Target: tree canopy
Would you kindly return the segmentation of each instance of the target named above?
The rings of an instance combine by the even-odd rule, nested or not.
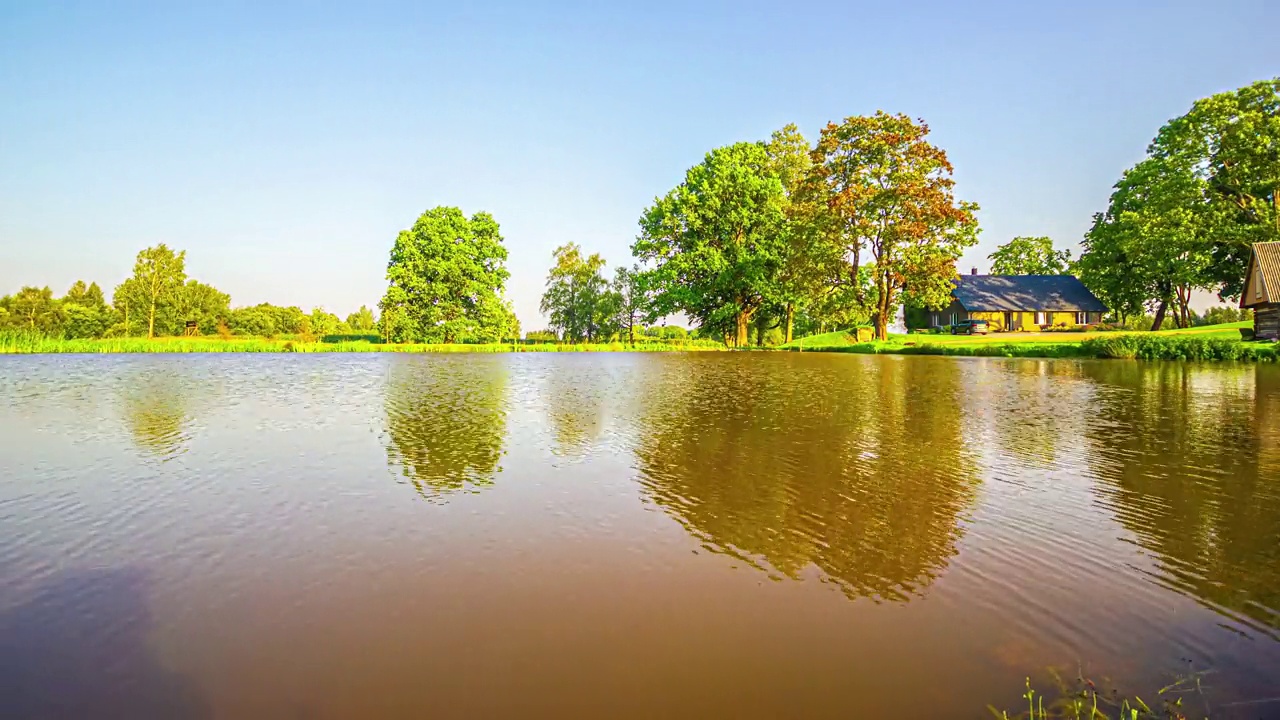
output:
[[[1059,275],[1070,274],[1072,263],[1070,250],[1055,250],[1051,238],[1043,236],[1033,237],[1019,236],[1002,245],[987,258],[992,261],[991,270],[992,274],[1003,275]]]
[[[1083,242],[1084,252],[1079,263],[1082,280],[1122,318],[1155,309],[1154,329],[1160,328],[1169,308],[1180,326],[1191,324],[1190,297],[1195,289],[1216,289],[1223,300],[1239,299],[1252,243],[1280,239],[1280,210],[1277,206],[1277,192],[1280,187],[1280,77],[1201,99],[1185,114],[1166,123],[1152,141],[1143,160],[1125,172],[1114,188],[1107,210],[1097,214]]]
[[[135,262],[133,275],[117,288],[115,296],[122,299],[125,309],[126,323],[131,316],[134,322],[146,328],[147,337],[156,337],[157,320],[162,327],[176,322],[178,297],[186,281],[185,262],[185,251],[175,252],[162,243],[139,252]]]
[[[688,169],[684,182],[653,203],[641,216],[639,236],[632,247],[633,253],[645,266],[655,314],[664,315],[683,312],[703,326],[725,331],[739,345],[746,345],[751,316],[775,295],[777,279],[787,253],[784,209],[786,198],[782,183],[774,172],[764,144],[743,142],[710,151],[701,164]]]
[[[927,142],[928,126],[904,116],[878,112],[873,116],[856,116],[825,126],[813,153],[813,168],[806,188],[818,212],[816,238],[822,264],[841,268],[841,272],[828,280],[834,286],[850,286],[863,304],[871,307],[878,339],[886,339],[888,326],[902,302],[938,309],[948,304],[956,275],[956,260],[964,250],[977,242],[976,204],[956,200],[953,193],[952,167],[944,151]],[[865,262],[872,267],[873,298],[860,293],[860,274]]]
[[[478,212],[468,218],[456,207],[437,207],[422,214],[411,228],[400,232],[392,248],[387,271],[388,289],[380,304],[383,336],[393,342],[455,342],[495,340],[510,334],[514,317],[502,296],[509,274],[505,265],[507,254],[498,223],[489,213]]]
[[[603,274],[606,261],[598,254],[584,256],[580,247],[573,242],[554,249],[553,256],[555,263],[548,275],[540,309],[549,316],[550,326],[566,341],[575,342],[582,341],[593,342],[610,336],[617,330],[619,309],[621,299],[612,289]]]

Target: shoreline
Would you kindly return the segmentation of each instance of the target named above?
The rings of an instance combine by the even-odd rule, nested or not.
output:
[[[501,343],[473,344],[388,344],[363,341],[330,342],[256,338],[133,338],[73,340],[63,339],[41,339],[16,342],[0,337],[0,355],[111,354],[197,354],[252,353],[280,354],[295,353],[397,353],[424,354],[562,352],[686,352],[725,351],[725,347],[705,344],[626,343],[555,343],[523,344]]]
[[[892,341],[853,343],[844,345],[811,346],[784,348],[791,352],[818,352],[864,354],[1061,359],[1099,359],[1204,362],[1240,362],[1263,363],[1280,361],[1280,345],[1218,338],[1187,336],[1168,336],[1119,333],[1112,337],[1062,342],[995,342],[964,344],[922,343],[904,343]]]
[[[955,336],[928,334],[892,335],[885,341],[859,341],[855,333],[835,332],[806,337],[784,346],[733,348],[706,339],[680,342],[588,343],[386,344],[365,339],[354,340],[289,337],[198,337],[67,339],[0,334],[0,355],[73,354],[312,353],[400,353],[421,354],[565,352],[798,352],[1052,359],[1128,359],[1203,362],[1207,361],[1280,362],[1280,344],[1241,340],[1238,328],[1220,326],[1180,331],[1084,333],[1072,336]]]

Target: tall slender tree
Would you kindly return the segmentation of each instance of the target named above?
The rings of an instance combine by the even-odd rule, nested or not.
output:
[[[551,326],[567,341],[596,341],[613,328],[616,319],[617,304],[608,283],[602,273],[606,261],[598,254],[583,256],[580,246],[573,242],[556,248],[553,254],[555,263],[548,275],[546,286],[541,302],[541,311],[548,314]]]
[[[175,253],[163,243],[140,251],[136,259],[133,275],[118,287],[115,294],[124,304],[124,315],[145,318],[148,338],[156,337],[157,317],[163,319],[165,311],[172,309],[186,280],[185,265],[185,251]]]
[[[636,328],[641,328],[648,319],[648,298],[643,275],[638,268],[617,267],[611,287],[617,298],[617,324],[621,332],[625,332],[628,344],[635,344]]]

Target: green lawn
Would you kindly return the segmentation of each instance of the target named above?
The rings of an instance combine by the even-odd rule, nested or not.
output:
[[[1250,326],[1249,321],[1179,330],[1175,329],[1157,332],[1090,332],[1000,333],[981,336],[953,336],[949,334],[931,334],[891,335],[887,341],[858,343],[849,333],[837,332],[803,338],[779,349],[796,351],[880,354],[972,356],[1043,358],[1099,358],[1192,361],[1231,361],[1280,362],[1280,347],[1273,343],[1241,341],[1240,328]]]

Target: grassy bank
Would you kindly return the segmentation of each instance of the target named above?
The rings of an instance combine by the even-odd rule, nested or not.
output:
[[[618,343],[564,344],[385,344],[362,340],[329,342],[288,338],[234,337],[224,339],[218,337],[74,339],[51,338],[29,334],[0,334],[0,354],[49,354],[72,353],[92,354],[123,353],[282,353],[291,352],[314,353],[349,352],[457,353],[534,352],[663,352],[717,350],[724,346],[703,341],[692,341],[680,343],[638,343],[634,345]]]
[[[859,343],[851,334],[836,332],[807,337],[786,345],[782,349],[805,352],[842,352],[868,354],[883,354],[1051,358],[1077,357],[1157,360],[1273,362],[1280,358],[1276,344],[1242,342],[1239,330],[1251,324],[1244,322],[1146,333],[1130,332],[1079,332],[1001,333],[980,336],[915,334],[909,335],[892,335],[885,341]]]

